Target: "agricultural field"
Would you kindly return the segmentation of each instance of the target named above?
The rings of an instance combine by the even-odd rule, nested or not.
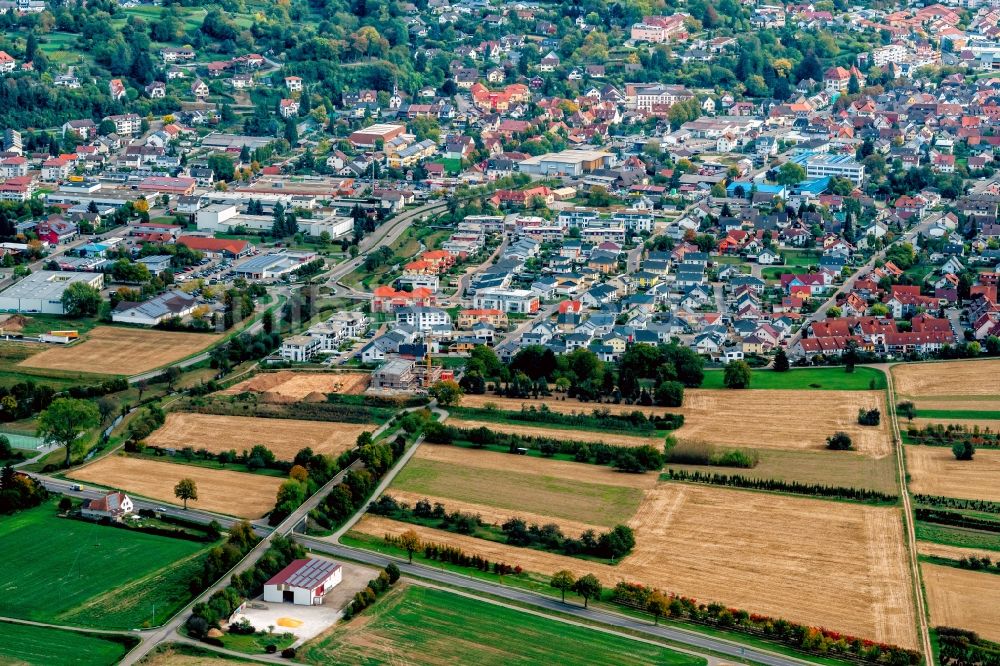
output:
[[[464,408],[484,409],[494,405],[498,410],[513,411],[519,411],[523,408],[539,408],[543,405],[554,412],[570,414],[575,413],[591,414],[595,410],[605,410],[613,414],[626,414],[636,411],[640,411],[647,415],[654,414],[659,415],[679,412],[680,408],[674,407],[644,406],[623,404],[609,404],[579,401],[575,399],[555,395],[536,399],[524,398],[510,398],[486,394],[481,395],[469,394],[462,397],[460,405]]]
[[[155,606],[158,620],[164,619],[189,600],[187,585],[192,568],[200,568],[200,558],[208,551],[208,544],[123,530],[57,516],[54,503],[47,504],[6,518],[0,524],[0,560],[6,563],[0,572],[0,589],[5,590],[0,602],[0,615],[53,623],[62,623],[106,629],[132,630],[151,618]]]
[[[118,664],[136,641],[130,637],[103,637],[98,635],[51,628],[0,622],[0,663],[23,665],[52,666],[65,666],[83,664],[98,666]]]
[[[180,643],[167,643],[159,646],[141,661],[142,666],[233,666],[234,664],[251,663],[247,660],[229,656],[224,656],[196,646]]]
[[[643,490],[655,484],[655,475],[628,475],[615,472],[609,467],[548,460],[533,457],[442,446],[424,445],[396,478],[387,493],[398,491],[437,498],[448,508],[450,501],[486,505],[516,513],[520,511],[556,519],[609,527],[625,522],[632,516],[642,500]]]
[[[815,368],[794,368],[786,372],[775,372],[770,370],[754,369],[752,373],[751,389],[816,390],[852,390],[856,391],[871,390],[873,380],[875,390],[884,390],[886,386],[885,376],[881,371],[871,368],[857,367],[853,373],[846,373],[842,367],[817,367]],[[724,389],[724,370],[709,369],[705,371],[705,377],[701,389]]]
[[[220,392],[221,395],[236,395],[246,392],[261,393],[261,399],[267,402],[285,402],[307,400],[319,398],[324,400],[327,394],[361,394],[370,385],[371,375],[367,373],[328,373],[283,371],[262,373]]]
[[[992,560],[998,558],[998,553],[993,551],[952,546],[937,543],[922,541],[917,541],[917,550],[920,555],[943,558],[953,560],[959,560],[965,557],[987,557]]]
[[[82,342],[67,346],[54,347],[25,359],[18,367],[86,372],[116,375],[135,375],[183,359],[203,350],[220,339],[219,335],[210,334],[175,332],[100,326],[88,333]]]
[[[706,602],[715,602],[909,647],[916,645],[910,577],[907,570],[901,518],[898,508],[825,501],[679,483],[656,483],[654,475],[623,475],[612,472],[610,478],[641,482],[641,504],[635,505],[634,495],[611,504],[594,496],[593,483],[568,482],[561,469],[595,475],[606,469],[597,466],[457,448],[423,446],[387,492],[409,503],[423,497],[482,515],[486,521],[495,522],[516,515],[538,523],[555,522],[568,533],[625,522],[635,530],[637,544],[632,553],[613,566],[531,549],[525,549],[368,515],[355,528],[356,532],[377,538],[414,528],[423,540],[446,543],[544,575],[565,567],[579,573],[592,572],[610,586],[622,580],[656,586]],[[530,486],[524,477],[527,465],[534,467]]]
[[[665,468],[692,472],[697,471],[709,474],[717,473],[749,478],[766,479],[851,488],[869,489],[889,494],[898,494],[897,471],[894,456],[874,458],[854,452],[819,450],[795,450],[763,449],[759,452],[759,463],[750,469],[667,462]]]
[[[953,361],[936,363],[895,364],[891,369],[897,394],[911,398],[959,396],[991,396],[1000,403],[1000,360]],[[922,407],[921,401],[916,401],[918,408]]]
[[[970,432],[977,428],[983,432],[989,431],[994,432],[1000,431],[1000,421],[992,418],[959,418],[946,415],[937,417],[925,418],[920,417],[912,419],[912,421],[900,419],[900,425],[904,428],[911,424],[922,429],[929,425],[953,425],[962,426],[968,428]],[[967,412],[956,412],[964,415]],[[984,414],[989,414],[992,412],[984,412]]]
[[[674,433],[678,439],[697,440],[723,445],[754,447],[760,449],[823,450],[827,437],[838,431],[844,431],[852,438],[856,451],[877,458],[891,455],[891,441],[888,430],[888,418],[878,427],[859,426],[857,422],[858,408],[879,407],[885,415],[885,405],[882,393],[863,391],[804,391],[798,392],[763,390],[740,391],[692,389],[685,392],[683,408],[673,410],[684,415],[686,423]]]
[[[505,422],[501,425],[495,422],[461,418],[449,418],[448,425],[464,429],[473,429],[483,427],[509,434],[514,434],[526,436],[549,437],[556,439],[577,441],[622,446],[635,446],[650,445],[661,449],[664,442],[664,435],[656,436],[628,435],[616,433],[590,431],[582,429],[569,429],[558,427],[545,427],[542,423],[532,424],[518,424]]]
[[[915,493],[970,499],[979,499],[991,501],[1000,501],[1000,449],[977,449],[973,461],[957,461],[949,447],[916,445],[908,445],[904,447],[908,472],[910,476],[909,489]]]
[[[363,431],[373,431],[377,427],[371,425],[288,419],[270,419],[251,417],[172,412],[167,414],[165,424],[144,440],[151,446],[181,449],[188,446],[198,450],[204,448],[215,454],[232,449],[240,453],[258,444],[266,446],[281,460],[292,460],[297,452],[305,447],[310,447],[314,452],[336,456],[354,446],[357,438]]]
[[[506,664],[652,664],[694,666],[706,664],[704,659],[625,637],[571,624],[441,590],[409,586],[394,590],[362,615],[304,645],[299,651],[299,660],[314,664],[343,663],[361,664],[438,665],[472,663],[484,666]]]
[[[922,577],[926,591],[931,623],[935,626],[958,627],[974,631],[987,640],[1000,641],[1000,575],[986,573],[921,562]]]
[[[30,380],[40,385],[47,385],[56,390],[64,390],[68,387],[85,383],[97,383],[108,378],[105,376],[82,372],[72,372],[24,367],[21,363],[42,352],[49,347],[38,344],[2,341],[0,345],[0,385],[7,386]]]
[[[199,500],[190,502],[192,508],[250,519],[260,518],[273,508],[277,491],[283,479],[269,476],[122,456],[111,455],[72,471],[67,476],[73,479],[117,489],[171,504],[181,504],[174,496],[174,487],[181,478],[192,478],[197,485]]]

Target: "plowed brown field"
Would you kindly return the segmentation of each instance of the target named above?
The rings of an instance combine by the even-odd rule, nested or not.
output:
[[[221,335],[98,326],[88,333],[82,342],[69,346],[55,346],[28,358],[18,364],[27,367],[122,375],[133,375],[157,368],[199,352],[220,339]]]
[[[1000,641],[1000,575],[960,569],[954,567],[922,563],[921,568],[928,601],[931,623],[935,626],[943,625],[975,631],[987,640]]]
[[[517,425],[510,423],[499,423],[458,418],[449,418],[447,423],[452,426],[469,429],[485,427],[493,431],[528,436],[549,437],[562,440],[595,443],[602,443],[615,446],[634,446],[651,445],[662,451],[663,437],[650,437],[620,434],[615,432],[599,432],[575,429],[562,429],[558,427],[546,427],[542,424],[532,425]]]
[[[172,412],[168,413],[165,424],[145,439],[152,446],[180,449],[189,446],[196,450],[204,448],[214,453],[235,449],[238,454],[258,444],[266,445],[280,460],[292,460],[297,452],[305,447],[311,447],[314,453],[337,455],[354,447],[358,435],[365,431],[374,431],[378,426],[370,425],[287,419],[274,419]]]
[[[260,518],[274,506],[277,490],[284,479],[276,477],[225,470],[221,470],[113,455],[70,472],[67,476],[74,479],[119,489],[172,504],[182,504],[174,495],[174,487],[180,479],[189,478],[196,482],[199,499],[190,501],[189,506],[193,508],[251,519]]]
[[[371,377],[370,373],[334,373],[283,371],[261,373],[220,392],[224,395],[232,395],[248,392],[262,393],[268,402],[296,401],[318,394],[361,394],[368,387]]]
[[[949,447],[908,445],[904,447],[908,473],[910,477],[909,489],[915,493],[937,495],[967,499],[977,499],[1000,502],[1000,449],[977,449],[973,461],[957,461]]]

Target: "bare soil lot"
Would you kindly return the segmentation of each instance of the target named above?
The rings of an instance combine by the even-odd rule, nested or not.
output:
[[[967,499],[979,499],[991,501],[1000,501],[1000,449],[977,449],[973,461],[957,461],[949,447],[908,445],[903,448],[910,477],[909,489],[915,493],[937,495]]]
[[[203,350],[220,339],[220,335],[149,330],[99,326],[88,333],[82,342],[68,346],[55,346],[28,358],[19,364],[25,367],[87,372],[118,375],[135,375],[177,361]]]
[[[528,549],[523,549],[367,515],[354,529],[378,537],[415,529],[422,539],[459,546],[470,552],[524,567],[528,571],[550,574],[560,569],[594,573],[608,586],[620,581],[639,582],[709,602],[718,601],[731,606],[909,647],[917,646],[911,586],[906,564],[901,517],[897,509],[850,504],[679,484],[663,484],[646,492],[645,500],[629,524],[636,530],[637,547],[615,567]]]
[[[510,399],[487,395],[463,396],[462,407],[481,408],[491,403],[500,409],[517,411],[524,407],[545,405],[553,411],[563,413],[581,412],[590,413],[595,409],[606,409],[613,413],[626,413],[638,410],[648,414],[681,413],[685,418],[685,425],[673,433],[678,437],[725,445],[795,450],[824,449],[826,437],[839,430],[848,432],[859,452],[875,457],[883,457],[892,453],[887,421],[878,427],[864,427],[857,424],[858,407],[879,407],[885,414],[885,406],[881,393],[872,391],[750,390],[743,391],[700,389],[685,390],[684,406],[679,408],[643,407],[638,405],[585,403],[553,397],[535,400]]]
[[[337,455],[354,447],[358,435],[367,430],[372,432],[378,426],[370,425],[287,419],[274,419],[172,412],[168,413],[165,424],[146,439],[147,444],[159,447],[180,449],[190,446],[196,450],[204,448],[214,453],[235,449],[238,454],[258,444],[266,445],[280,460],[292,460],[297,452],[305,447],[311,447],[314,453]]]
[[[893,365],[891,369],[896,394],[910,397],[933,396],[1000,396],[1000,359],[985,360],[937,362]],[[919,408],[930,408],[921,401],[917,403]]]
[[[284,479],[275,477],[165,462],[111,455],[69,473],[69,478],[119,489],[172,504],[181,504],[174,495],[174,487],[181,478],[194,479],[200,499],[189,503],[189,507],[250,519],[260,518],[274,506],[277,490]]]
[[[921,568],[927,595],[931,622],[935,626],[942,625],[975,631],[988,640],[1000,642],[1000,576],[993,574],[960,569],[953,567],[922,563]]]
[[[634,435],[627,435],[611,432],[601,432],[555,427],[546,427],[542,424],[534,425],[517,425],[509,423],[498,424],[494,422],[455,418],[449,418],[447,424],[458,428],[471,429],[483,427],[499,432],[528,436],[549,437],[561,440],[600,443],[617,446],[634,446],[651,445],[661,450],[664,442],[664,436],[650,437]]]
[[[282,371],[262,373],[220,392],[224,395],[234,395],[246,392],[260,393],[266,402],[291,402],[328,394],[362,394],[370,383],[371,375],[367,373],[338,373],[298,372],[283,370]]]

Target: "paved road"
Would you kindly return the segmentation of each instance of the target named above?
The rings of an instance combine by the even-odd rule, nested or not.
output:
[[[748,660],[768,666],[800,666],[810,662],[739,645],[733,642],[673,627],[657,626],[645,621],[606,611],[562,602],[557,599],[516,588],[509,587],[418,564],[411,564],[403,560],[382,555],[296,534],[294,538],[314,551],[383,568],[390,562],[395,562],[403,574],[430,580],[437,583],[528,605],[548,611],[566,614],[584,621],[596,622],[616,628],[630,630],[678,643],[691,648],[713,651],[740,660]]]

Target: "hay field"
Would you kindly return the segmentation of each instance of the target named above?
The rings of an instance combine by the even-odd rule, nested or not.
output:
[[[174,487],[181,478],[191,478],[196,482],[199,500],[189,502],[189,507],[250,519],[260,518],[273,508],[278,488],[284,479],[277,477],[208,468],[112,455],[70,472],[67,476],[73,479],[119,489],[171,504],[183,504],[174,495]]]
[[[376,538],[414,529],[422,540],[453,544],[473,553],[519,565],[529,571],[548,574],[563,568],[596,574],[606,586],[622,581],[639,582],[709,602],[716,601],[736,607],[909,647],[917,646],[911,585],[906,562],[901,517],[897,509],[776,496],[768,494],[681,484],[663,484],[647,491],[645,501],[629,523],[636,532],[637,545],[633,553],[614,566],[534,550],[514,547],[368,515],[353,529]]]
[[[685,393],[684,404],[681,408],[643,407],[638,405],[585,403],[551,397],[537,400],[510,399],[487,395],[463,396],[462,407],[482,408],[490,402],[500,409],[518,411],[523,407],[546,405],[550,410],[562,413],[581,412],[589,413],[596,409],[606,409],[613,413],[627,413],[638,410],[648,414],[681,413],[685,418],[684,426],[672,433],[679,438],[702,440],[716,444],[762,448],[801,450],[824,449],[826,437],[841,429],[851,436],[857,451],[875,457],[884,457],[892,452],[886,419],[880,427],[864,427],[857,424],[858,407],[879,407],[885,415],[885,405],[881,392],[865,391],[716,390],[708,389],[687,389]]]
[[[600,432],[572,428],[546,427],[542,424],[532,425],[517,425],[510,423],[500,423],[458,418],[448,418],[448,425],[466,429],[472,429],[482,427],[498,432],[528,436],[549,437],[562,440],[596,443],[601,443],[618,446],[634,446],[651,445],[662,451],[664,440],[664,435],[650,437],[637,435],[627,435],[614,432]]]
[[[907,469],[910,476],[909,489],[915,493],[946,496],[967,499],[979,499],[1000,502],[1000,450],[982,448],[977,450],[972,461],[957,461],[949,447],[914,445],[904,446]]]
[[[299,401],[307,398],[329,394],[361,394],[370,385],[371,374],[361,372],[339,373],[298,372],[283,370],[282,371],[262,373],[220,392],[223,395],[234,395],[246,392],[262,393],[265,401],[274,402]]]
[[[166,365],[201,351],[221,339],[220,335],[196,333],[173,332],[100,326],[88,333],[82,342],[68,346],[56,346],[25,359],[19,365],[24,367],[88,372],[117,375],[133,375]]]
[[[279,460],[292,460],[297,452],[305,447],[311,447],[313,452],[336,456],[354,447],[358,435],[365,431],[373,431],[378,427],[373,425],[288,419],[279,419],[172,412],[167,414],[165,424],[146,438],[146,443],[153,446],[180,449],[189,446],[196,450],[204,448],[214,453],[235,449],[238,454],[258,444],[266,445]]]
[[[936,363],[920,363],[895,365],[891,368],[896,394],[915,398],[925,396],[992,396],[995,400],[1000,394],[1000,359],[991,360],[955,361]],[[918,408],[930,408],[918,401]]]
[[[692,389],[685,392],[684,406],[674,411],[684,414],[685,424],[673,433],[678,439],[702,440],[710,443],[768,449],[812,450],[825,448],[825,439],[837,431],[843,431],[850,435],[858,452],[878,458],[891,455],[891,445],[887,417],[878,428],[857,425],[857,409],[877,407],[886,415],[882,393],[861,391],[709,390]]]
[[[585,522],[574,521],[565,519],[554,520],[551,516],[526,512],[521,510],[502,509],[485,504],[466,502],[448,498],[397,490],[391,490],[385,494],[390,495],[398,501],[408,503],[411,507],[421,500],[427,500],[433,505],[439,501],[448,512],[457,511],[470,514],[479,515],[484,522],[501,525],[512,517],[518,517],[529,523],[535,523],[541,525],[552,523],[557,523],[565,535],[577,537],[585,531],[592,530],[598,533],[605,531],[605,527]]]
[[[942,625],[975,631],[987,640],[1000,641],[1000,576],[993,574],[960,569],[953,567],[922,563],[921,568],[928,601],[931,623],[935,626]]]

